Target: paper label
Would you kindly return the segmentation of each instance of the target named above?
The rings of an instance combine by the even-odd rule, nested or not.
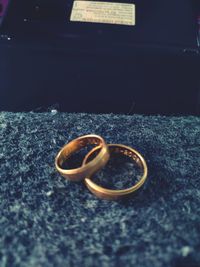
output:
[[[134,4],[122,3],[104,2],[75,0],[73,4],[73,6],[71,14],[70,21],[86,22],[101,23],[115,24],[126,25],[131,25],[131,26],[135,25],[135,6]]]

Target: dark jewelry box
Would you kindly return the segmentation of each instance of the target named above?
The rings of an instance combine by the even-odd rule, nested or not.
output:
[[[79,22],[70,21],[70,16],[72,9],[73,1],[59,0],[0,0],[0,110],[15,111],[42,110],[52,106],[62,111],[77,112],[98,112],[162,114],[197,114],[199,103],[200,73],[200,53],[198,37],[198,25],[197,21],[199,9],[199,1],[183,0],[128,0],[120,2],[134,3],[136,10],[136,26],[130,26],[101,23]]]

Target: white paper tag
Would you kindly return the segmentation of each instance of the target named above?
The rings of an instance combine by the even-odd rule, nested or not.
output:
[[[75,0],[73,4],[72,13],[71,11],[70,21],[86,22],[101,23],[113,24],[128,25],[134,26],[135,24],[135,6],[134,4],[124,3],[102,2],[93,1]]]

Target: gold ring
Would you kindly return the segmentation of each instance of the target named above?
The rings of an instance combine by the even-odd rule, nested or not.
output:
[[[108,146],[110,153],[110,154],[115,153],[120,153],[125,155],[133,159],[139,167],[143,169],[143,174],[140,178],[140,179],[135,185],[131,187],[126,189],[116,190],[107,189],[100,186],[96,184],[90,179],[91,175],[86,177],[85,179],[85,183],[88,189],[99,198],[111,200],[116,200],[123,197],[128,195],[136,191],[143,185],[146,180],[148,172],[147,164],[141,154],[137,151],[127,146],[119,144],[109,144]],[[100,148],[96,147],[90,151],[86,156],[83,161],[83,167],[86,163],[87,165],[88,160],[93,153],[99,149]]]
[[[79,181],[91,175],[96,172],[100,169],[106,164],[110,157],[109,150],[106,143],[103,138],[97,135],[85,135],[73,140],[67,144],[60,150],[55,159],[55,164],[56,168],[61,175],[69,180],[74,181]],[[67,170],[62,168],[63,163],[74,153],[85,147],[92,144],[93,145],[97,145],[97,147],[94,147],[100,149],[100,151],[96,157],[88,163],[83,166],[80,167],[75,169],[71,169]]]

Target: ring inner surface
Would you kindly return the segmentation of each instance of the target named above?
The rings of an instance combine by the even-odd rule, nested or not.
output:
[[[105,188],[117,190],[121,189],[125,189],[134,186],[141,178],[143,174],[144,168],[143,170],[143,165],[140,158],[133,151],[128,149],[124,147],[113,146],[109,146],[109,149],[111,157],[106,166],[91,177],[92,181],[98,185]],[[93,153],[91,153],[86,162],[89,162],[95,155],[100,149],[96,149]]]
[[[80,139],[76,139],[67,144],[64,148],[62,152],[58,161],[59,166],[63,169],[68,169],[66,170],[75,169],[81,167],[83,159],[88,152],[95,146],[102,145],[102,141],[99,138],[95,137],[86,137],[88,138]],[[100,149],[99,149],[97,155],[100,151]]]

